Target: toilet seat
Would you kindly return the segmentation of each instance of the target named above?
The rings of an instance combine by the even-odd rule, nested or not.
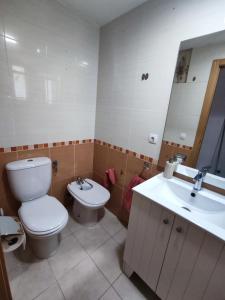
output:
[[[35,236],[41,236],[39,237],[47,236],[55,234],[59,232],[66,226],[68,219],[68,212],[64,207],[56,198],[46,195],[31,201],[23,202],[18,212],[22,223],[24,227],[28,234]]]
[[[85,180],[93,185],[93,188],[89,190],[80,190],[80,185],[75,181],[69,184],[68,184],[67,188],[70,194],[75,198],[82,204],[90,208],[97,208],[105,205],[105,203],[109,200],[110,196],[110,195],[109,191],[99,184],[94,181],[90,179],[85,179]]]

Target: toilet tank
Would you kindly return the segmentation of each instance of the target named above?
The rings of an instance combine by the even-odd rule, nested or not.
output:
[[[50,187],[52,174],[51,163],[50,159],[46,157],[36,157],[38,158],[33,158],[11,162],[6,165],[7,174],[10,187],[13,194],[18,201],[23,202],[35,199],[40,197],[46,195]]]

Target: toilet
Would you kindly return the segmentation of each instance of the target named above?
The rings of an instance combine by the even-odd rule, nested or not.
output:
[[[73,217],[80,223],[89,227],[94,226],[104,215],[104,206],[108,201],[110,197],[109,191],[102,186],[96,182],[88,178],[84,179],[80,179],[68,184],[67,188],[69,192],[72,197],[73,203]]]
[[[8,163],[6,167],[9,183],[12,192],[16,199],[22,203],[22,204],[18,212],[19,216],[29,240],[32,252],[39,258],[47,258],[55,254],[60,241],[60,233],[66,225],[68,221],[68,213],[64,206],[55,198],[46,194],[51,186],[52,168],[51,160],[46,157],[38,157],[36,158],[20,160]]]

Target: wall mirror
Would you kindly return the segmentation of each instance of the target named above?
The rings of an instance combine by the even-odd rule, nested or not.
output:
[[[225,31],[182,42],[180,46],[171,94],[167,117],[159,161],[161,167],[165,167],[165,161],[177,153],[183,153],[187,155],[186,165],[198,169],[204,166],[211,166],[209,172],[218,176],[225,177]]]

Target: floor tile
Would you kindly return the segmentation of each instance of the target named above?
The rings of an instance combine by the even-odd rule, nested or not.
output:
[[[147,285],[136,276],[134,280],[130,279],[122,273],[118,279],[117,279],[113,285],[113,286],[123,300],[141,300],[145,299],[150,300],[154,300],[158,299],[157,297],[153,295],[153,293]]]
[[[84,226],[83,230],[80,230],[75,233],[75,235],[78,240],[82,246],[88,253],[92,253],[95,250],[105,242],[111,238],[110,236],[101,226],[97,224],[95,227],[89,228],[88,228]]]
[[[54,285],[50,287],[45,291],[38,296],[38,297],[34,299],[37,300],[65,300],[65,299],[61,290],[57,284]]]
[[[127,230],[126,228],[122,228],[119,232],[114,235],[113,238],[117,243],[124,246],[125,244],[127,234]]]
[[[61,235],[61,243],[55,255],[46,260],[40,260],[33,255],[28,246],[25,252],[22,248],[12,253],[5,255],[6,264],[13,296],[14,300],[81,300],[115,300],[124,299],[135,300],[144,299],[153,300],[158,299],[150,289],[137,277],[133,276],[129,279],[123,275],[121,270],[123,252],[127,230],[112,213],[106,210],[106,214],[102,221],[92,228],[88,228],[78,223],[70,217],[68,225],[63,231]],[[110,287],[110,282],[114,285]]]
[[[110,239],[109,241],[104,244],[94,252],[91,256],[98,267],[103,273],[106,277],[111,283],[119,276],[121,272],[122,256],[122,247],[116,243],[113,239]]]
[[[68,224],[67,226],[70,232],[75,233],[83,229],[83,225],[80,224],[73,219],[73,217],[69,216]]]
[[[61,241],[61,243],[55,255],[49,258],[48,260],[51,267],[53,271],[55,276],[57,279],[67,272],[80,262],[80,261],[86,257],[87,257],[87,255],[83,248],[81,247],[79,243],[72,234],[71,234]]]
[[[72,233],[71,232],[69,229],[68,225],[61,231],[60,235],[61,239],[63,239]]]
[[[25,268],[24,268],[23,272],[19,274],[19,276],[13,278],[10,283],[12,294],[14,300],[30,300],[38,296],[41,292],[45,290],[55,282],[54,276],[51,270],[47,261],[43,260],[44,261],[40,261],[30,264]]]
[[[115,215],[114,215],[109,211],[106,208],[105,213],[105,215],[101,221],[100,222],[101,226],[112,236],[113,235],[120,231],[123,227],[123,226]]]
[[[5,259],[9,280],[11,281],[19,276],[26,270],[34,263],[37,263],[43,261],[35,257],[31,251],[28,245],[27,244],[26,250],[23,250],[22,247],[21,247],[15,251],[8,253],[5,254]]]
[[[66,299],[67,300],[96,300],[100,298],[109,287],[109,284],[102,274],[97,268],[90,258],[88,257],[77,266],[75,267],[59,280],[60,286]]]
[[[102,300],[121,300],[121,299],[112,287],[110,288],[106,291],[106,293],[99,299]]]
[[[5,261],[8,275],[9,279],[10,280],[11,280],[18,275],[19,275],[20,271],[22,273],[24,269],[24,267],[22,263],[15,254],[15,252],[8,252],[10,253],[5,253],[4,258],[5,256]]]

